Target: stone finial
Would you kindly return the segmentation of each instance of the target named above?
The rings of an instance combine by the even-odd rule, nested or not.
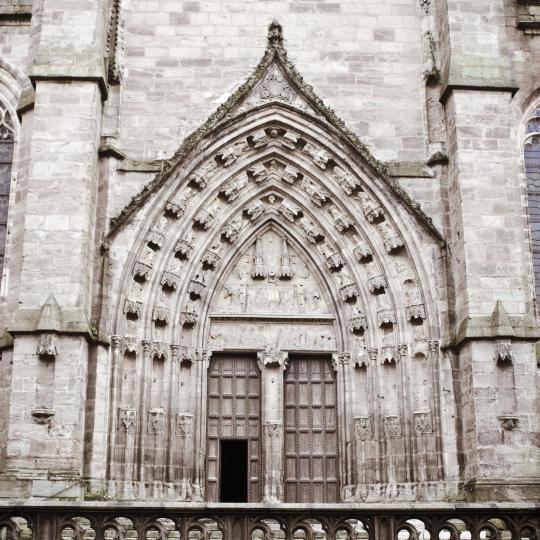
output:
[[[283,42],[284,40],[283,35],[283,31],[282,27],[275,18],[270,24],[268,28],[268,49],[277,49],[281,51],[283,50]]]

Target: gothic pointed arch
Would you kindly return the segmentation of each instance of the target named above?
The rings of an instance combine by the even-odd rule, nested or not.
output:
[[[143,482],[146,475],[163,482],[164,461],[169,460],[169,476],[173,475],[184,498],[204,498],[205,454],[200,454],[205,439],[204,401],[189,402],[196,391],[199,400],[210,354],[244,351],[246,354],[268,349],[331,357],[343,388],[339,409],[343,421],[340,451],[341,499],[361,500],[357,483],[375,485],[377,482],[412,482],[415,476],[440,481],[442,450],[434,366],[427,361],[436,353],[441,319],[437,303],[438,261],[442,239],[426,214],[388,177],[384,168],[304,83],[287,59],[279,25],[270,25],[269,46],[261,63],[250,79],[198,130],[182,146],[164,168],[112,223],[108,241],[115,255],[111,261],[113,286],[110,292],[113,340],[113,378],[126,386],[114,396],[109,479],[131,483],[134,479]],[[410,454],[416,421],[429,431],[428,450],[435,462],[428,473],[414,472],[403,457]],[[190,434],[179,455],[166,450],[166,445],[158,452],[146,433],[168,437]],[[387,453],[388,468],[360,482],[357,460],[382,459],[381,452]],[[406,372],[412,369],[426,382],[410,396],[405,389]],[[154,468],[147,472],[143,454],[148,450],[157,460]],[[181,478],[170,471],[174,462],[184,462]],[[381,447],[365,441],[400,439]],[[347,404],[343,395],[357,392],[359,397]],[[187,385],[185,397],[179,394],[175,384]],[[364,458],[350,456],[352,444]],[[392,396],[392,399],[376,404],[377,397]],[[127,470],[124,463],[135,461],[138,465]]]

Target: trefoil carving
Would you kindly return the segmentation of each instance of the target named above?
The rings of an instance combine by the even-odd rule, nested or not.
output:
[[[318,250],[324,258],[327,265],[329,269],[335,271],[341,269],[345,264],[343,259],[340,253],[326,242],[324,242],[317,246]]]
[[[152,346],[151,355],[152,359],[165,362],[168,358],[168,352],[169,346],[164,342],[153,342]]]
[[[253,180],[258,183],[262,182],[268,178],[268,171],[262,163],[258,163],[247,170]]]
[[[354,247],[353,253],[357,261],[364,264],[372,260],[373,254],[371,247],[365,242],[360,242]]]
[[[205,189],[212,177],[215,173],[217,169],[217,164],[214,160],[210,160],[197,170],[197,171],[190,175],[189,181],[197,186],[200,190]]]
[[[274,65],[268,74],[260,84],[258,94],[260,101],[264,102],[269,101],[279,101],[289,103],[292,98],[292,90],[289,84],[279,70]]]
[[[169,271],[164,271],[160,283],[163,288],[173,290],[177,290],[180,280],[180,276],[173,272]]]
[[[365,216],[369,223],[374,223],[384,219],[384,213],[382,208],[364,191],[359,191],[356,197],[360,203],[363,209]]]
[[[367,319],[361,308],[357,306],[353,306],[350,311],[351,315],[348,322],[349,330],[353,333],[363,333],[367,328]]]
[[[221,253],[224,248],[224,244],[218,242],[206,250],[202,257],[201,262],[205,267],[215,269],[221,259]]]
[[[284,133],[282,141],[282,146],[290,150],[295,150],[300,137],[298,134],[292,131],[289,130]]]
[[[242,174],[223,185],[219,192],[226,198],[229,203],[236,199],[239,195],[242,190],[248,185],[248,178]]]
[[[386,286],[387,288],[387,283],[384,275],[374,275],[368,279],[368,287],[369,291],[373,294],[379,294],[384,293]]]

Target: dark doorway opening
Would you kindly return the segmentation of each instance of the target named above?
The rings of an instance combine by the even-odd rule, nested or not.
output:
[[[220,440],[220,502],[229,502],[233,503],[248,502],[248,440]]]

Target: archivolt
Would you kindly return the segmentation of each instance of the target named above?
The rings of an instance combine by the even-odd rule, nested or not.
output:
[[[274,102],[224,122],[216,132],[201,143],[198,152],[171,175],[171,181],[163,187],[146,210],[146,217],[140,225],[116,295],[115,333],[155,342],[156,355],[169,344],[179,344],[186,333],[193,335],[193,346],[204,347],[207,316],[211,294],[193,302],[187,299],[193,287],[214,290],[238,252],[244,250],[264,224],[274,222],[299,246],[311,246],[303,251],[320,267],[334,303],[339,327],[348,329],[339,346],[351,351],[355,339],[366,330],[361,347],[392,347],[399,344],[436,338],[437,314],[433,312],[433,281],[423,269],[421,250],[435,246],[438,239],[416,221],[397,198],[394,191],[376,177],[370,165],[364,162],[321,120]],[[204,287],[196,278],[205,275]]]

